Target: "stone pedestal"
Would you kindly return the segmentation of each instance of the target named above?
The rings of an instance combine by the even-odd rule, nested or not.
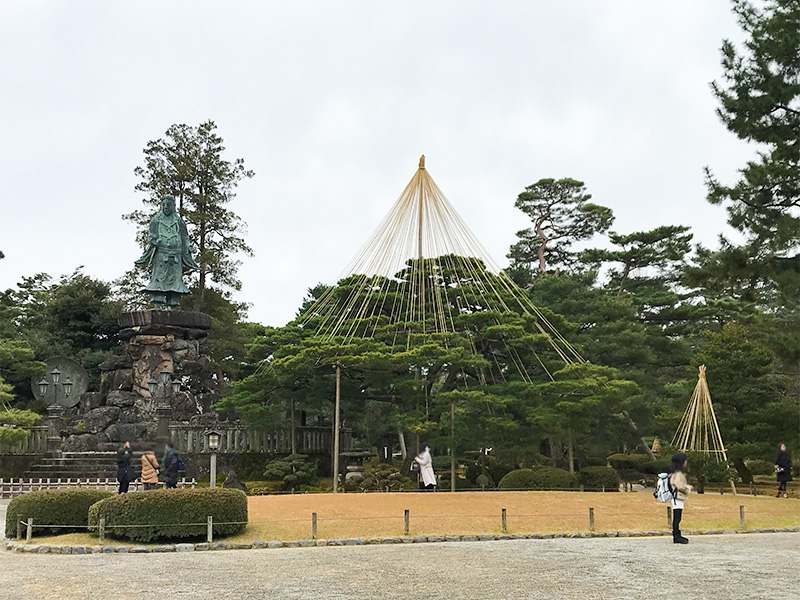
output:
[[[61,446],[62,440],[60,435],[62,423],[62,419],[64,412],[64,408],[59,405],[51,405],[47,407],[47,421],[48,425],[47,446],[47,453],[51,456],[60,456],[61,452]]]
[[[170,439],[169,425],[171,420],[188,421],[208,409],[221,396],[218,389],[219,384],[211,370],[209,357],[203,353],[201,345],[211,326],[212,318],[204,313],[173,310],[126,311],[119,318],[119,338],[124,342],[120,353],[100,365],[101,379],[99,394],[83,394],[81,414],[65,429],[70,436],[64,446],[65,451],[113,450],[124,441],[146,445],[156,441],[162,443]],[[148,383],[153,378],[159,383],[152,397]],[[170,373],[170,383],[163,385],[161,375],[164,370]],[[171,384],[173,380],[180,382],[180,392],[173,392]]]

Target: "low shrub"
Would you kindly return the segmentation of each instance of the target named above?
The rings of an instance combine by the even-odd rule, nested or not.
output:
[[[775,473],[775,467],[773,463],[765,460],[755,459],[745,460],[745,465],[752,475],[771,475]]]
[[[649,456],[645,454],[614,454],[608,457],[608,465],[618,471],[626,470],[642,472],[643,471],[642,467],[644,463],[650,462]]]
[[[131,493],[114,496],[93,504],[89,510],[88,524],[95,532],[101,518],[105,518],[106,532],[110,536],[144,542],[161,539],[184,539],[205,536],[207,529],[207,516],[213,516],[213,536],[234,535],[244,530],[248,519],[247,498],[242,490],[220,488],[208,489],[193,489],[164,489]],[[128,525],[137,525],[137,527],[123,527]]]
[[[9,538],[16,536],[17,521],[32,518],[35,532],[38,525],[67,525],[62,528],[53,528],[49,527],[38,532],[48,535],[79,531],[88,524],[88,513],[90,506],[101,500],[114,496],[114,492],[85,488],[80,489],[48,490],[35,491],[24,494],[13,499],[8,506],[6,512],[5,536]]]
[[[658,459],[660,460],[646,462],[640,465],[641,472],[650,475],[657,475],[665,472],[669,472],[671,460],[667,459]]]
[[[249,481],[245,482],[249,491],[249,495],[262,495],[274,493],[282,491],[283,487],[283,481]]]
[[[580,470],[578,477],[585,490],[615,492],[619,491],[620,476],[615,469],[605,466],[590,466]]]
[[[299,490],[301,486],[318,486],[320,479],[317,473],[318,469],[317,463],[306,455],[298,454],[291,454],[283,458],[276,459],[267,464],[263,474],[268,480],[283,480],[283,491],[295,490]]]
[[[540,467],[533,469],[520,469],[509,472],[499,481],[498,489],[515,490],[519,489],[530,490],[538,489],[548,490],[577,489],[577,478],[565,470],[552,467]]]
[[[361,479],[357,478],[353,481],[361,491],[398,491],[414,488],[414,480],[410,477],[405,475],[397,466],[386,463],[378,463],[373,465],[367,465]]]

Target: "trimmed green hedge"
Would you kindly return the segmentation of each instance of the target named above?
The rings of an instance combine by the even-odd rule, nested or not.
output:
[[[499,481],[498,489],[515,490],[550,490],[577,489],[577,479],[567,471],[553,467],[539,467],[534,469],[520,469],[509,472]]]
[[[81,531],[80,526],[86,527],[89,508],[97,502],[115,495],[113,492],[87,488],[77,488],[73,489],[33,491],[14,498],[9,504],[6,511],[5,534],[7,538],[16,537],[17,521],[33,518],[34,532],[44,535],[50,535],[76,531]],[[37,531],[38,525],[65,525],[68,527],[42,529]]]
[[[619,491],[620,477],[616,470],[610,467],[602,466],[590,466],[580,470],[578,477],[585,490],[590,491],[600,491],[615,492]]]
[[[641,472],[644,463],[650,462],[649,456],[645,454],[620,454],[614,454],[608,457],[608,464],[617,471],[624,470],[629,470]]]
[[[108,498],[92,506],[89,511],[88,523],[95,533],[100,519],[105,517],[106,533],[110,536],[144,542],[162,539],[180,539],[205,537],[207,530],[207,517],[212,516],[214,521],[213,532],[215,537],[238,534],[244,530],[248,519],[247,498],[243,491],[235,489],[216,488],[212,489],[164,489],[129,493]],[[140,527],[123,527],[126,525],[137,525]]]

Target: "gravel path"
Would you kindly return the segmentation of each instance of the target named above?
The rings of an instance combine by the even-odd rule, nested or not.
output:
[[[0,550],[0,598],[18,600],[63,598],[138,600],[172,598],[261,599],[271,597],[290,599],[322,598],[331,599],[558,599],[563,598],[606,599],[629,598],[670,599],[685,597],[711,599],[800,598],[800,533],[694,537],[688,546],[675,546],[668,538],[531,540],[364,547],[340,547],[206,552],[189,554],[64,556],[17,554]]]

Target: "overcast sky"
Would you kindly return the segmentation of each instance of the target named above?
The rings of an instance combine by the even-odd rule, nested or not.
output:
[[[307,288],[319,282],[333,282],[402,191],[424,152],[429,172],[501,266],[516,231],[528,225],[513,203],[521,189],[543,177],[583,179],[596,202],[614,208],[616,231],[627,232],[668,224],[691,225],[697,241],[712,245],[726,226],[724,209],[706,204],[702,168],[707,165],[728,182],[752,151],[720,125],[708,84],[720,75],[719,48],[723,37],[740,38],[728,0],[517,2],[414,1],[226,2],[23,2],[0,0],[0,209],[0,289],[38,272],[62,275],[82,264],[88,274],[108,280],[121,276],[139,255],[133,226],[119,216],[141,206],[133,171],[148,140],[160,138],[170,124],[216,120],[231,159],[241,156],[257,176],[244,182],[232,207],[249,225],[248,239],[257,256],[243,259],[241,300],[251,303],[251,319],[278,326],[291,319]]]

